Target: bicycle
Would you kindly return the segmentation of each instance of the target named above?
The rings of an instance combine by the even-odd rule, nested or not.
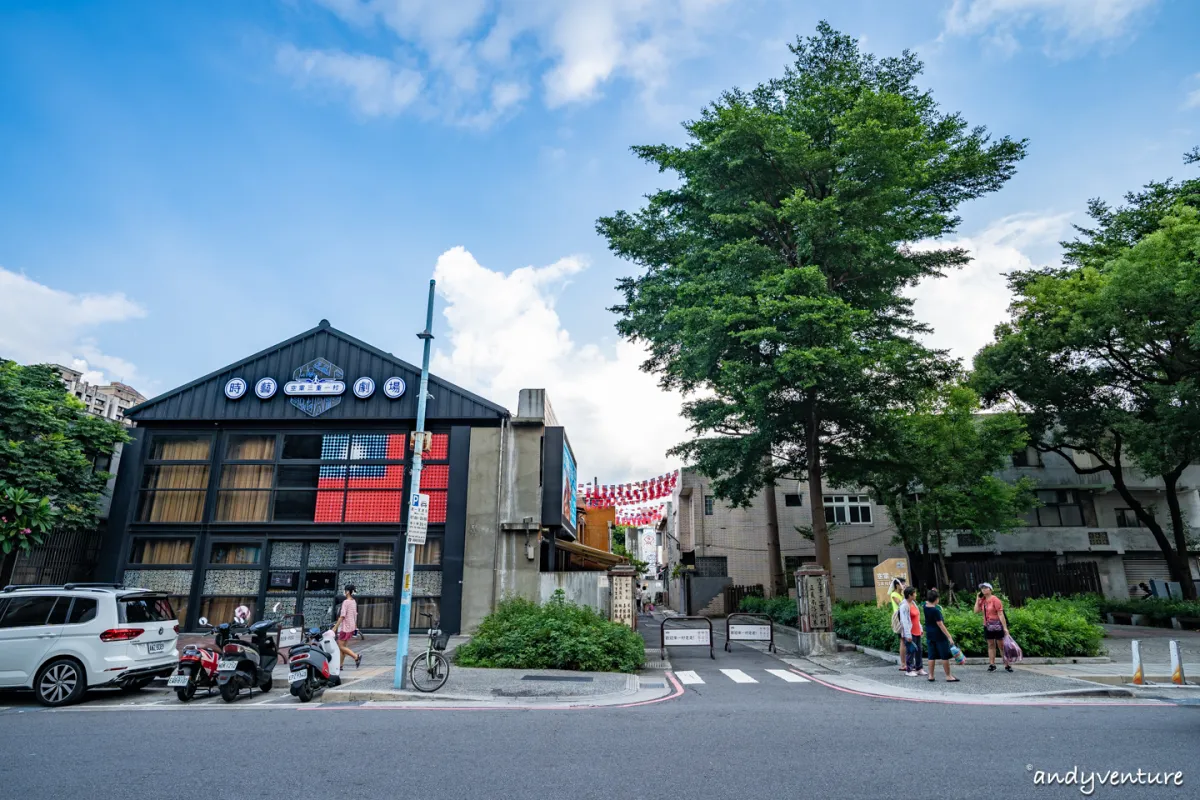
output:
[[[430,623],[428,633],[429,641],[424,653],[415,657],[409,668],[412,685],[421,692],[435,692],[447,682],[449,671],[449,660],[442,654],[448,644],[449,636],[440,630],[440,619],[436,620],[428,613],[421,613],[422,617],[429,619]]]

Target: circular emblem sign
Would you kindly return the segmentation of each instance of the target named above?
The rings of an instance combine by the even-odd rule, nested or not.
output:
[[[375,392],[375,384],[372,378],[368,377],[362,377],[354,382],[353,391],[355,396],[361,399],[367,399]]]
[[[272,378],[266,377],[259,380],[255,387],[255,394],[261,399],[265,400],[274,396],[278,388],[278,383]]]
[[[405,393],[406,387],[406,383],[402,378],[393,376],[386,380],[384,386],[384,393],[390,399],[396,399],[400,397]]]
[[[224,391],[228,399],[235,400],[239,399],[246,393],[248,386],[245,380],[239,377],[231,378],[226,384]]]

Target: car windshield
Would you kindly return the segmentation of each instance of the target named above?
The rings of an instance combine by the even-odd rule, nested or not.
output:
[[[142,623],[174,621],[176,617],[166,596],[136,596],[121,599],[118,604],[120,615],[120,621],[124,623]]]

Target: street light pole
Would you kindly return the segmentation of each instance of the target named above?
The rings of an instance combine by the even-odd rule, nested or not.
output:
[[[418,401],[416,444],[413,449],[413,460],[409,509],[410,518],[412,514],[413,501],[419,498],[424,446],[424,437],[431,343],[433,338],[432,330],[435,290],[435,281],[430,279],[425,330],[417,335],[423,342],[423,354]],[[394,689],[407,689],[407,670],[409,631],[411,626],[412,578],[414,569],[415,549],[411,536],[406,536],[402,581],[402,585],[394,680]]]

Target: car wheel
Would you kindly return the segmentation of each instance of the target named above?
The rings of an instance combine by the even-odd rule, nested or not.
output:
[[[67,705],[78,701],[86,690],[86,677],[82,666],[72,659],[60,658],[47,663],[39,672],[35,678],[34,689],[37,701],[43,705],[53,707]]]

